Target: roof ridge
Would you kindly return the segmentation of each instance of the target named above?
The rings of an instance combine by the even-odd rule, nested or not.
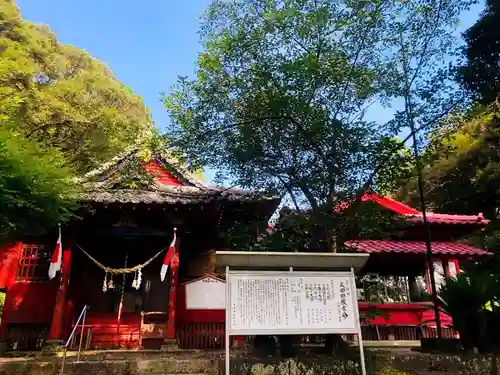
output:
[[[78,182],[83,182],[95,176],[105,172],[125,159],[139,152],[139,148],[136,144],[136,146],[132,146],[128,148],[122,153],[114,157],[109,161],[102,164],[101,167],[96,168],[84,174],[83,176],[75,178],[75,182],[80,183]]]
[[[430,222],[438,223],[451,224],[478,224],[487,225],[490,221],[483,216],[482,212],[476,215],[454,214],[447,214],[439,213],[429,212],[425,215]],[[421,212],[417,214],[401,214],[401,217],[410,221],[418,221],[423,220],[423,215]]]
[[[153,159],[159,159],[161,163],[170,165],[180,177],[200,189],[204,189],[208,188],[207,184],[193,174],[183,165],[179,159],[171,155],[168,155],[168,150],[160,151],[155,151],[151,150]],[[74,179],[76,183],[88,182],[92,178],[108,171],[124,160],[134,156],[138,156],[141,150],[140,146],[135,145],[125,149],[124,151],[107,162],[103,163],[101,166],[90,171],[81,176]],[[165,169],[165,165],[161,166]]]

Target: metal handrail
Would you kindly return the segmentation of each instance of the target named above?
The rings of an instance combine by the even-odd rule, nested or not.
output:
[[[69,346],[73,339],[79,324],[80,320],[82,320],[82,330],[80,336],[77,358],[77,362],[79,362],[83,338],[85,324],[86,314],[88,309],[88,305],[85,305],[82,310],[79,316],[69,337],[64,346],[63,358],[60,373],[60,375],[63,375],[64,371],[64,366],[65,366],[67,350]]]

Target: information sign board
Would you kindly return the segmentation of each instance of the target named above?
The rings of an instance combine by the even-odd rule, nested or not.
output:
[[[282,334],[321,334],[334,333],[345,334],[358,332],[359,318],[355,283],[353,274],[349,272],[296,272],[230,271],[228,283],[228,326],[230,335]]]

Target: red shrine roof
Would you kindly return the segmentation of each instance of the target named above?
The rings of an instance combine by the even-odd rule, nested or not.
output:
[[[420,223],[418,222],[423,222],[423,217],[421,212],[407,205],[397,201],[389,197],[385,197],[373,192],[369,193],[365,193],[360,200],[365,201],[371,201],[393,212],[406,221]],[[427,219],[430,224],[458,224],[479,225],[484,226],[490,222],[485,219],[482,213],[475,215],[464,215],[444,214],[429,212],[427,212]]]
[[[362,253],[393,253],[416,254],[426,254],[427,251],[425,241],[404,241],[382,240],[356,240],[354,241],[347,241],[345,245]],[[489,256],[492,254],[486,250],[478,249],[470,245],[454,242],[432,242],[432,252],[436,255],[471,256]]]
[[[397,201],[387,196],[382,196],[376,193],[372,192],[363,194],[361,200],[366,202],[367,201],[371,201],[377,204],[382,207],[387,209],[397,214],[419,214],[419,211],[403,203]]]

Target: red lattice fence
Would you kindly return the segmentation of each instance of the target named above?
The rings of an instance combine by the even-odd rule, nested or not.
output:
[[[181,349],[202,349],[206,350],[213,349],[223,349],[225,346],[225,323],[185,323],[179,324],[177,328],[178,343]]]

